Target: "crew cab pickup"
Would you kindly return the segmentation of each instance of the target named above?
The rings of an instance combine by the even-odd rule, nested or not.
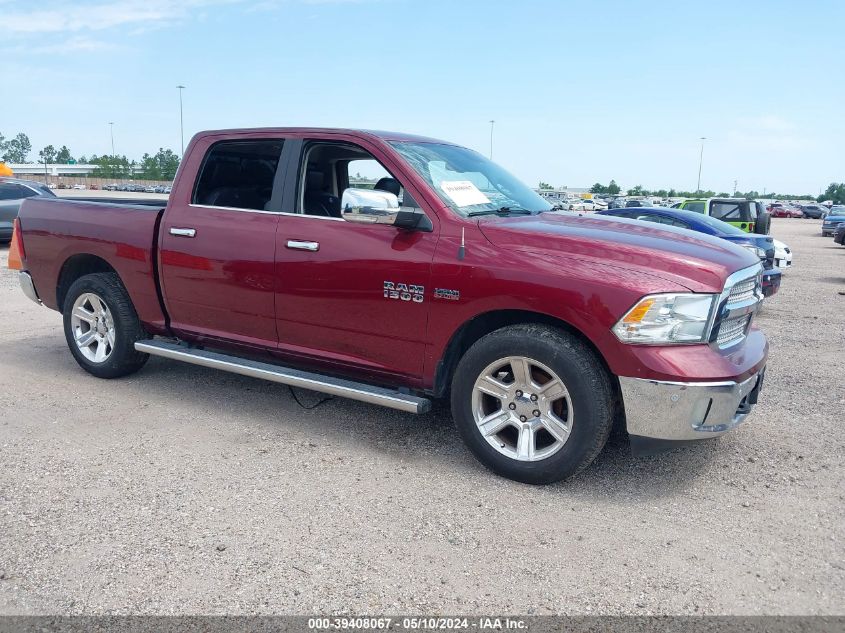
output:
[[[510,174],[476,152],[445,142],[405,134],[335,129],[272,128],[202,132],[191,140],[166,206],[32,198],[22,203],[9,258],[28,297],[62,313],[69,350],[82,368],[100,378],[116,378],[139,370],[151,354],[417,413],[428,411],[432,398],[450,398],[454,421],[463,440],[483,464],[501,475],[529,483],[547,483],[568,477],[587,466],[602,449],[615,421],[625,424],[635,451],[717,436],[740,424],[758,398],[767,359],[768,342],[752,321],[762,299],[761,266],[755,255],[724,240],[668,226],[558,211]]]

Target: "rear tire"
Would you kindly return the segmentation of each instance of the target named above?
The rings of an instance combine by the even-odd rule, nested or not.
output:
[[[562,330],[542,325],[525,324],[502,328],[479,339],[464,355],[459,362],[452,381],[451,400],[453,417],[461,437],[472,452],[487,468],[504,477],[531,484],[547,484],[573,476],[588,466],[603,449],[613,425],[614,395],[611,378],[594,351],[577,337]]]
[[[83,369],[96,377],[109,379],[124,376],[138,371],[148,360],[149,355],[135,351],[134,342],[150,337],[142,326],[129,296],[116,273],[96,273],[80,277],[70,286],[64,302],[63,313],[64,330],[68,346],[74,358]]]

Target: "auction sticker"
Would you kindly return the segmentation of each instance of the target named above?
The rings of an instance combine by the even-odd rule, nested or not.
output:
[[[490,203],[490,201],[471,181],[465,180],[460,181],[442,181],[439,186],[445,194],[459,207]]]

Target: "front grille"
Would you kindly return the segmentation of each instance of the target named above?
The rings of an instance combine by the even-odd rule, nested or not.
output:
[[[759,268],[751,275],[734,282],[731,278],[732,285],[726,284],[724,299],[714,323],[710,341],[719,347],[726,347],[742,341],[745,337],[756,309],[756,303],[762,299],[762,268]]]
[[[743,315],[743,316],[722,321],[719,325],[716,340],[717,346],[723,347],[740,340],[745,336],[746,330],[752,315]]]
[[[755,276],[736,283],[731,289],[727,301],[728,305],[743,302],[754,297],[757,284],[757,277]]]

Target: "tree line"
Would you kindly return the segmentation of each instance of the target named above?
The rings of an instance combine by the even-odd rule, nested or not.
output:
[[[664,189],[650,190],[638,185],[625,191],[627,196],[651,196],[663,198],[729,197],[751,199],[761,198],[783,200],[816,200],[820,202],[826,200],[834,200],[834,203],[840,204],[837,200],[837,196],[845,196],[845,184],[831,183],[826,192],[816,198],[807,194],[778,194],[773,192],[762,194],[754,189],[746,192],[736,191],[732,193],[724,192],[716,192],[711,190],[703,191],[689,191],[670,189]],[[621,189],[613,179],[607,186],[596,182],[590,189],[590,193],[617,195],[621,193]]]
[[[149,180],[170,180],[174,178],[180,162],[178,155],[170,149],[161,148],[154,154],[145,153],[140,161],[130,160],[124,155],[81,156],[75,158],[68,147],[64,145],[57,149],[51,144],[38,151],[39,164],[70,164],[75,162],[83,164],[92,164],[97,166],[92,173],[92,177],[117,179],[134,178]],[[19,133],[8,140],[0,131],[0,161],[9,163],[26,164],[32,151],[32,145],[26,133]]]

